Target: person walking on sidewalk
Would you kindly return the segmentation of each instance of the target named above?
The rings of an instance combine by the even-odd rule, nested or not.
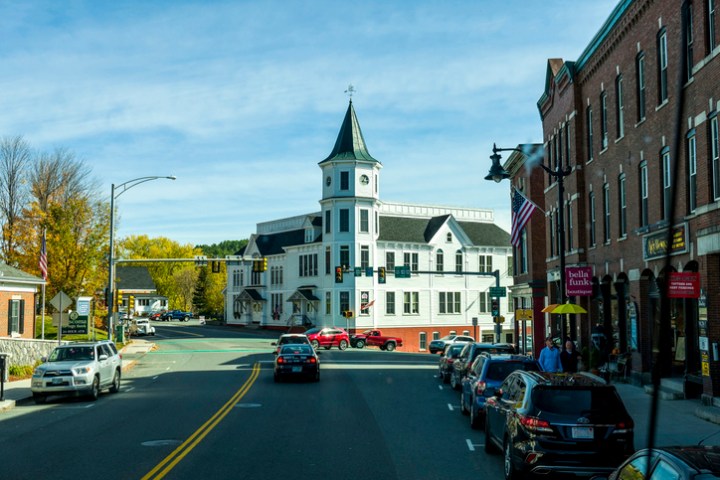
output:
[[[568,339],[565,343],[565,348],[560,354],[560,359],[562,367],[562,372],[573,373],[578,371],[578,363],[581,358],[581,354],[576,350],[574,342]]]
[[[560,359],[560,352],[558,347],[554,343],[552,337],[548,336],[545,341],[546,347],[542,349],[538,361],[543,371],[554,373],[559,373],[563,371],[562,365]]]

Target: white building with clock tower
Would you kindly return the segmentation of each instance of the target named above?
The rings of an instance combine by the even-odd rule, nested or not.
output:
[[[403,337],[405,351],[424,351],[431,340],[453,332],[473,335],[479,340],[493,341],[495,329],[491,313],[489,287],[512,285],[512,252],[508,234],[495,224],[492,210],[383,202],[380,196],[382,164],[368,153],[351,99],[332,152],[318,164],[322,173],[322,194],[319,211],[258,224],[246,247],[227,261],[226,323],[251,327],[299,331],[308,326],[337,326],[353,331],[379,327],[384,334]],[[500,312],[505,318],[500,341],[512,341],[515,337],[511,310],[506,297],[500,300]],[[410,274],[396,276],[396,267],[408,267]],[[267,269],[257,268],[266,259]]]

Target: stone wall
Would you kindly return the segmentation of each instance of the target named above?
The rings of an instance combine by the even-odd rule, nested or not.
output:
[[[54,347],[58,345],[57,340],[43,340],[15,338],[16,339],[6,338],[0,338],[0,353],[9,353],[8,361],[8,365],[17,366],[33,366],[44,356],[48,356]],[[69,342],[61,342],[64,344]]]

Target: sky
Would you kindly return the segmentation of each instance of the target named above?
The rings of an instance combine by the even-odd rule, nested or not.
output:
[[[493,143],[505,148],[542,140],[542,125],[536,104],[544,90],[548,58],[576,61],[619,0],[377,0],[351,1],[65,0],[3,0],[0,4],[0,138],[23,137],[37,153],[65,149],[84,162],[110,203],[111,187],[142,176],[176,176],[177,180],[159,179],[133,187],[117,197],[116,239],[132,235],[164,236],[183,244],[210,244],[247,238],[257,230],[255,224],[319,211],[323,178],[318,165],[332,150],[348,104],[348,85],[355,89],[352,100],[370,154],[382,163],[380,199],[387,202],[493,209],[498,226],[510,231],[510,183],[485,182]]]

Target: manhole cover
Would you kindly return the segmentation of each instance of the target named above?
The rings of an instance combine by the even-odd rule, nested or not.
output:
[[[166,439],[164,440],[155,440],[143,442],[141,445],[144,446],[152,447],[169,446],[178,445],[182,442],[180,440],[170,439]]]

